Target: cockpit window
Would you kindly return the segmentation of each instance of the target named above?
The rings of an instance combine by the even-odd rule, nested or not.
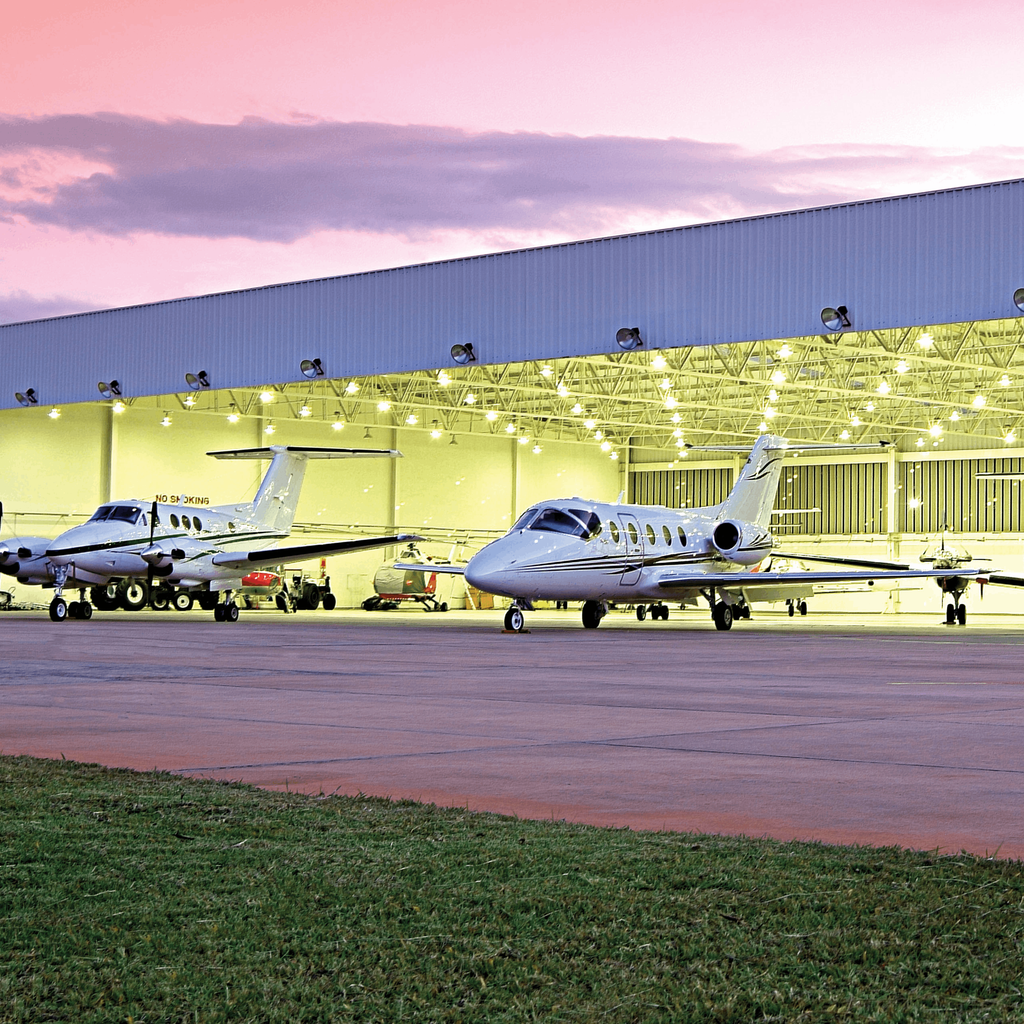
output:
[[[590,510],[571,508],[568,511],[577,518],[584,525],[586,532],[586,540],[597,536],[601,533],[602,527],[599,516],[594,512]]]
[[[526,529],[539,510],[535,507],[529,509],[521,515],[512,528],[512,531]]]
[[[133,506],[117,505],[115,506],[102,506],[95,512],[90,521],[102,521],[106,520],[124,522],[135,524],[138,520],[142,509]]]
[[[589,536],[588,530],[580,520],[568,512],[554,508],[547,508],[542,510],[530,525],[528,529],[568,534],[584,538]]]

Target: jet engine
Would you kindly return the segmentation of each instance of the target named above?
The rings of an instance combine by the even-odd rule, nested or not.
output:
[[[732,562],[743,565],[753,565],[758,563],[770,553],[774,542],[771,533],[765,528],[755,523],[747,523],[736,520],[722,520],[715,525],[712,534],[712,544],[722,556]]]

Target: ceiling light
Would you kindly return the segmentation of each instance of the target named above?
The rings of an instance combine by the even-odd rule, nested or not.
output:
[[[345,425],[344,421],[341,418],[341,413],[336,411],[334,422],[330,425],[334,431],[340,431],[344,429]]]
[[[672,434],[673,437],[678,438],[682,437],[684,435],[684,431],[680,428],[676,428]]]
[[[54,420],[60,418],[61,413],[59,409],[53,406],[48,414],[48,417]]]
[[[616,461],[619,459],[619,454],[617,451],[613,451],[610,456],[611,460]]]
[[[924,332],[917,340],[917,345],[923,349],[931,349],[935,343],[930,333]]]
[[[535,444],[532,449],[533,454],[540,454],[543,450],[540,444]]]
[[[596,426],[596,421],[593,419],[585,419],[584,424],[585,428],[589,430],[593,430]]]
[[[778,393],[773,387],[769,392],[768,396],[770,401],[773,402],[777,401],[778,397]]]
[[[192,394],[188,394],[183,401],[184,405],[189,408],[193,407],[196,403],[196,399]]]
[[[414,426],[418,424],[418,418],[415,414],[411,414],[407,416],[405,423],[411,426]]]
[[[451,347],[450,352],[451,357],[457,364],[464,365],[477,360],[476,355],[472,344],[467,343],[463,344],[455,344]]]
[[[124,412],[127,407],[125,403],[119,400],[113,403],[112,408],[113,413],[120,414]]]
[[[667,409],[674,409],[678,406],[679,402],[674,396],[669,395],[664,399],[664,404]]]
[[[778,358],[785,360],[793,354],[793,350],[785,342],[780,348],[777,353]]]
[[[509,434],[515,433],[516,428],[514,424],[510,423],[505,426],[505,432]]]
[[[227,416],[228,423],[235,424],[239,422],[240,418],[235,405],[231,404],[229,413]]]
[[[859,427],[862,421],[858,415],[855,414],[851,416],[851,426],[855,427]]]
[[[874,411],[876,407],[874,401],[868,401],[865,407],[866,411],[870,413]]]
[[[498,417],[498,413],[493,410],[489,410],[485,415],[485,419],[493,423]]]
[[[677,448],[684,448],[686,443],[684,439],[679,438],[674,441]]]
[[[827,330],[834,333],[851,326],[851,322],[849,316],[849,312],[846,306],[842,305],[835,307],[826,307],[821,310],[820,317],[823,324]]]
[[[672,386],[672,381],[668,378],[663,378],[658,386],[663,390],[670,390]]]
[[[877,392],[882,395],[888,395],[891,391],[891,387],[887,381],[883,379],[880,382],[877,388]]]
[[[624,328],[619,329],[616,333],[615,339],[617,344],[624,350],[633,350],[643,345],[640,333],[639,328]]]
[[[771,379],[774,384],[780,385],[786,382],[786,374],[780,370],[776,370],[771,374]]]
[[[954,409],[949,416],[949,420],[953,422],[958,422],[960,419],[960,415],[958,411]]]
[[[593,433],[596,440],[600,441],[605,436],[601,430],[597,430]]]
[[[607,452],[611,450],[611,443],[606,440],[602,442],[600,447],[603,452]]]
[[[908,372],[909,366],[906,361],[901,359],[898,362],[895,367],[895,372],[899,374],[904,374]]]
[[[771,406],[767,406],[764,411],[764,415],[766,419],[772,419],[777,415],[777,410]]]
[[[101,395],[105,399],[109,399],[121,395],[121,389],[119,381],[113,380],[108,383],[101,381],[96,384]]]
[[[35,389],[29,388],[24,393],[20,392],[15,393],[16,400],[23,406],[27,407],[38,403],[38,398]]]
[[[435,440],[439,439],[442,435],[442,430],[436,426],[436,420],[435,422],[435,426],[431,429],[430,434],[431,438]]]
[[[518,443],[522,445],[530,444],[529,443],[531,439],[528,435],[523,435],[518,438]]]
[[[441,370],[437,375],[437,383],[442,386],[448,386],[451,382],[451,378],[445,370]]]
[[[307,418],[312,415],[312,411],[306,403],[299,410],[298,415],[303,418]]]
[[[671,418],[671,423],[678,424],[682,419],[681,414],[677,412],[674,412]]]
[[[929,428],[929,433],[933,438],[937,438],[941,436],[943,429],[940,423],[934,423]]]
[[[377,403],[377,410],[382,413],[390,411],[392,404],[389,400],[383,399]]]
[[[578,415],[582,414],[583,408],[581,404],[578,402],[574,404],[571,410],[573,414]]]
[[[352,395],[356,394],[360,390],[360,386],[353,380],[349,381],[345,388],[345,393]]]
[[[564,382],[560,382],[557,386],[557,392],[561,398],[565,398],[570,395],[570,391]]]
[[[273,392],[267,391],[262,391],[259,396],[260,401],[264,404],[268,404],[274,401],[274,396]]]
[[[761,421],[759,425],[759,431],[764,432],[768,430],[768,425],[766,421]]]
[[[850,436],[849,430],[845,429],[840,433],[840,438],[843,440],[848,440]]]
[[[540,373],[544,378],[549,378],[553,375],[553,371],[550,365],[546,364],[541,367]]]
[[[924,439],[919,437],[916,441],[915,443],[917,447],[922,447],[924,444]]]
[[[984,407],[986,403],[986,397],[982,394],[976,394],[973,399],[971,404],[976,409],[980,409]]]
[[[659,352],[651,359],[651,367],[656,370],[663,370],[667,365],[667,361],[663,355]]]
[[[306,377],[311,379],[325,375],[320,358],[314,359],[303,359],[300,363],[300,372]]]
[[[920,507],[921,503],[920,499],[913,497],[908,500],[908,507],[911,509],[916,509]]]
[[[265,426],[264,431],[265,434],[270,435],[274,434],[276,431],[276,427],[272,421]]]
[[[1016,440],[1016,434],[1011,428],[1004,436],[1003,440],[1007,444],[1013,444]]]
[[[1004,373],[999,380],[999,384],[1004,387],[1009,387],[1012,383],[1012,381],[1007,374]]]
[[[171,426],[172,422],[171,418],[165,411],[161,422],[161,426],[167,427]]]

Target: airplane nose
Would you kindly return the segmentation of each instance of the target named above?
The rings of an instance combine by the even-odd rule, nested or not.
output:
[[[503,593],[503,585],[508,572],[508,566],[500,552],[494,552],[489,545],[472,557],[466,565],[465,578],[469,584],[479,590],[489,593]]]

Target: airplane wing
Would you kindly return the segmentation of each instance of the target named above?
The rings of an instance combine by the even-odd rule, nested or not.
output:
[[[465,569],[465,565],[458,565],[447,563],[395,563],[394,568],[401,571],[407,571],[434,572],[460,575],[464,575]]]
[[[905,570],[901,569],[878,572],[826,570],[793,572],[699,573],[664,577],[659,582],[660,587],[668,589],[702,589],[710,587],[739,588],[746,590],[754,590],[760,587],[776,587],[782,584],[796,585],[845,583],[863,581],[884,581],[926,578],[942,578],[951,576],[950,570]],[[957,569],[956,576],[984,577],[985,570],[977,568]]]
[[[299,561],[328,555],[400,544],[421,539],[415,534],[400,534],[391,536],[365,537],[343,541],[336,541],[268,548],[245,552],[224,552],[214,555],[211,560],[215,566],[253,567],[263,565],[276,565],[284,562]]]
[[[997,574],[979,578],[979,583],[998,585],[1003,586],[1024,587],[1024,579],[1021,578]]]
[[[800,553],[791,553],[773,550],[772,557],[801,561],[853,566],[862,568],[884,570],[910,570],[910,564],[843,557],[841,556],[811,555]]]

